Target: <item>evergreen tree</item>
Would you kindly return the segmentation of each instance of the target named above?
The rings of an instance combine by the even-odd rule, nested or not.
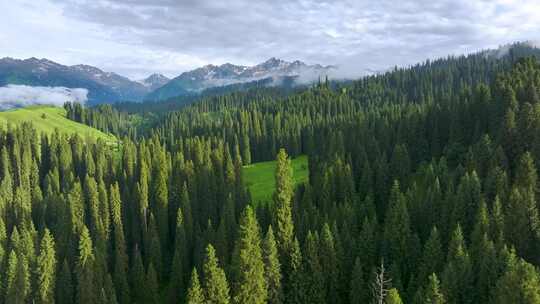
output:
[[[5,302],[7,303],[22,304],[26,304],[30,291],[30,275],[27,262],[25,257],[21,255],[19,256],[12,250],[9,257],[8,261]]]
[[[276,189],[274,195],[274,200],[276,207],[276,222],[277,232],[278,248],[280,249],[282,257],[287,256],[294,237],[294,226],[292,216],[292,199],[293,191],[291,162],[284,149],[281,148],[277,156],[276,171],[275,170]]]
[[[424,294],[425,292],[423,303],[428,304],[444,304],[445,302],[444,297],[440,290],[440,283],[435,273],[434,273],[429,276],[429,277],[427,286],[424,289]]]
[[[523,260],[519,259],[519,260],[511,262],[503,276],[498,281],[495,288],[492,290],[494,302],[497,304],[508,303],[520,303],[527,304],[540,303],[540,276],[536,268]]]
[[[388,294],[385,299],[385,304],[403,304],[403,301],[402,301],[400,296],[398,290],[394,288],[393,288],[388,291]]]
[[[123,224],[121,214],[121,201],[118,183],[111,186],[110,193],[110,203],[113,233],[114,255],[114,272],[113,277],[114,285],[116,288],[116,294],[121,304],[125,304],[130,303],[129,287],[127,279],[128,263],[128,257],[126,251],[126,244],[124,234]]]
[[[91,304],[96,303],[99,295],[98,286],[96,286],[95,267],[95,257],[93,251],[93,246],[88,229],[84,226],[81,233],[79,243],[79,255],[76,267],[77,288],[76,297],[76,302],[82,304]]]
[[[363,267],[361,262],[359,258],[356,258],[353,271],[351,276],[351,280],[349,290],[349,302],[352,304],[360,304],[369,302],[368,298],[368,294],[366,293],[367,287],[364,280]]]
[[[56,303],[61,304],[69,304],[73,303],[73,289],[74,291],[72,274],[68,264],[67,260],[63,260],[62,267],[60,271],[56,285]]]
[[[303,276],[304,272],[303,264],[302,255],[299,243],[297,239],[295,238],[292,245],[288,268],[290,271],[286,279],[287,279],[286,284],[284,289],[285,293],[285,303],[297,304],[304,303],[306,298],[305,291],[305,284]]]
[[[206,249],[206,253],[205,260],[203,268],[204,274],[204,284],[205,298],[207,303],[214,304],[226,304],[230,302],[229,288],[225,273],[222,268],[218,265],[218,261],[213,246],[209,244]]]
[[[472,271],[470,258],[465,245],[461,228],[459,224],[454,231],[449,246],[448,253],[447,264],[443,272],[443,293],[449,304],[450,303],[472,303]]]
[[[130,269],[130,281],[132,293],[132,297],[131,298],[133,302],[138,303],[144,303],[145,299],[146,291],[146,277],[141,255],[137,247],[135,251],[131,268]]]
[[[189,304],[202,304],[206,303],[203,291],[200,285],[199,278],[198,274],[196,269],[194,268],[192,272],[190,286],[188,290],[186,303]]]
[[[238,242],[236,245],[236,252],[238,280],[237,285],[235,288],[236,292],[234,299],[236,303],[266,303],[268,297],[267,284],[265,278],[265,270],[261,247],[260,228],[254,213],[251,207],[247,206],[243,213],[238,234]]]
[[[37,264],[37,283],[38,295],[36,301],[38,303],[45,303],[50,304],[55,303],[54,297],[56,276],[56,256],[54,240],[48,229],[45,229],[42,239]]]
[[[145,289],[146,298],[145,303],[153,304],[157,304],[160,303],[159,294],[159,287],[158,283],[157,274],[154,268],[152,263],[150,263],[146,274],[145,287],[144,285]]]
[[[277,249],[277,246],[273,232],[272,226],[269,226],[266,236],[264,240],[263,247],[265,270],[265,277],[267,285],[268,293],[268,304],[279,304],[283,303],[283,294],[282,281],[281,266],[279,261],[279,257]]]
[[[186,241],[186,234],[184,226],[184,220],[181,207],[177,210],[176,226],[175,247],[171,270],[169,289],[169,299],[170,303],[176,303],[179,298],[182,299],[185,292],[184,275],[184,269],[188,267]]]

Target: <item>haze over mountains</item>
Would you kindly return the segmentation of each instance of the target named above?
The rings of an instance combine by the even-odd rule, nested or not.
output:
[[[267,79],[271,79],[270,84],[278,85],[284,77],[292,77],[300,83],[304,83],[315,80],[327,74],[334,67],[318,65],[308,65],[300,61],[288,62],[279,59],[273,58],[252,67],[235,65],[229,63],[221,65],[208,65],[191,71],[185,72],[172,80],[160,74],[153,74],[144,79],[135,81],[113,72],[106,72],[98,68],[84,64],[69,66],[64,65],[45,59],[30,58],[22,60],[7,57],[0,59],[0,88],[11,84],[12,91],[20,86],[41,87],[61,87],[63,91],[73,89],[87,89],[87,100],[89,104],[108,103],[127,101],[160,100],[183,95],[195,95],[206,89],[240,83],[245,83]],[[37,91],[25,87],[24,94]],[[34,97],[26,95],[20,98],[28,101]],[[10,104],[16,104],[17,100],[13,100]],[[13,98],[17,98],[17,94],[12,94]]]

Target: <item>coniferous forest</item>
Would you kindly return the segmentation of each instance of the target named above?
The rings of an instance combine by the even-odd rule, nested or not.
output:
[[[0,130],[0,304],[44,303],[79,304],[177,303],[200,304],[252,303],[291,304],[302,303],[525,304],[540,303],[540,71],[539,50],[517,44],[503,58],[486,52],[431,61],[344,83],[323,80],[309,88],[281,91],[277,88],[260,88],[203,96],[185,103],[174,99],[158,103],[103,105],[88,108],[79,104],[65,104],[68,118],[117,136],[120,142],[113,144],[72,135],[40,133],[31,124]],[[275,188],[271,201],[253,201],[242,172],[243,166],[276,159]],[[308,155],[309,182],[294,184],[291,160],[300,155]]]

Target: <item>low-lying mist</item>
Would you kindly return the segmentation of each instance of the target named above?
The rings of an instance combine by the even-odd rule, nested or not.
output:
[[[4,87],[0,87],[0,109],[7,109],[35,105],[50,105],[61,106],[66,102],[72,102],[85,103],[87,100],[88,90],[83,88],[50,87],[19,85],[10,84]]]

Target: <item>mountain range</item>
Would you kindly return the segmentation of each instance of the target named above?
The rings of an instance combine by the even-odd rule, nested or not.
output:
[[[125,101],[161,100],[184,95],[196,95],[207,89],[243,83],[257,82],[263,80],[270,85],[279,85],[284,79],[297,78],[299,82],[308,79],[313,80],[325,75],[333,68],[332,66],[308,65],[300,61],[289,62],[274,58],[254,66],[244,66],[227,63],[222,65],[208,65],[181,74],[172,80],[160,74],[153,74],[144,79],[135,81],[113,72],[106,72],[98,68],[84,64],[69,66],[60,64],[47,59],[28,58],[23,60],[6,57],[0,60],[0,87],[10,84],[33,86],[51,87],[84,88],[88,90],[88,104],[111,103]]]
[[[300,61],[289,62],[275,58],[271,58],[262,63],[252,66],[247,66],[235,65],[228,63],[221,65],[209,65],[186,72],[168,82],[168,83],[149,94],[145,99],[152,100],[160,100],[186,94],[196,94],[206,89],[231,85],[234,84],[256,82],[262,80],[272,80],[273,85],[278,85],[282,82],[284,78],[301,78],[300,81],[309,80],[315,80],[322,76],[325,76],[334,66],[323,66],[318,64],[312,65],[308,65]]]

